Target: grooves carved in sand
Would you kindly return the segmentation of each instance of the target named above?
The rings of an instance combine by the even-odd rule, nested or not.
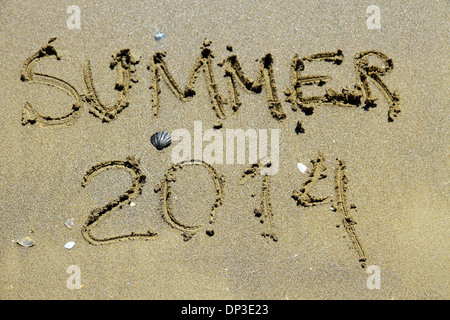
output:
[[[327,177],[325,173],[326,168],[324,164],[324,157],[320,153],[316,159],[311,160],[313,167],[310,172],[308,177],[299,190],[294,190],[291,196],[293,199],[297,201],[297,205],[301,205],[305,207],[310,207],[330,202],[329,200],[329,196],[321,198],[318,198],[310,194],[312,188],[316,182]]]
[[[284,112],[280,101],[278,97],[273,68],[273,56],[269,53],[259,60],[260,68],[258,76],[255,80],[246,76],[243,71],[240,63],[236,55],[232,55],[219,64],[219,66],[225,66],[225,75],[228,79],[229,94],[230,96],[233,111],[237,112],[242,104],[241,100],[239,98],[238,84],[239,82],[247,93],[262,93],[263,84],[266,91],[269,110],[270,110],[273,117],[278,120],[282,120],[286,118],[286,114]]]
[[[123,49],[116,54],[112,56],[112,60],[110,63],[110,69],[117,69],[117,80],[114,89],[118,91],[118,98],[114,105],[110,106],[107,106],[102,103],[94,86],[90,62],[88,59],[83,68],[84,81],[87,92],[85,98],[86,101],[90,106],[89,112],[100,119],[104,122],[109,122],[115,119],[118,114],[129,105],[129,102],[127,96],[132,86],[132,82],[137,82],[137,80],[133,78],[133,74],[136,70],[136,66],[139,62],[140,54],[130,49]]]
[[[390,90],[382,80],[383,76],[393,69],[393,61],[384,54],[375,50],[361,52],[355,55],[354,62],[358,76],[357,83],[351,88],[344,88],[339,91],[329,88],[322,95],[305,97],[303,91],[306,86],[321,86],[333,79],[329,75],[302,75],[305,69],[305,64],[319,61],[330,62],[340,66],[344,57],[342,49],[335,52],[323,52],[301,58],[296,54],[291,61],[291,84],[285,91],[285,101],[289,102],[293,111],[300,109],[306,114],[312,114],[317,105],[331,105],[345,107],[358,107],[362,105],[366,110],[376,106],[376,99],[369,85],[370,80],[381,92],[389,103],[388,121],[393,121],[400,111],[398,94]],[[128,94],[132,86],[132,82],[138,82],[133,76],[141,55],[130,49],[121,49],[113,58],[110,64],[110,69],[116,69],[118,76],[115,88],[118,92],[117,101],[110,107],[102,103],[94,86],[91,66],[89,60],[83,65],[83,74],[86,91],[85,95],[80,96],[74,87],[64,80],[45,74],[33,71],[33,66],[42,58],[54,56],[60,59],[52,43],[56,38],[51,38],[48,43],[24,62],[21,74],[21,80],[56,87],[70,95],[74,100],[71,111],[60,117],[43,116],[27,102],[23,108],[22,117],[22,125],[38,123],[45,126],[71,125],[79,118],[84,99],[90,106],[89,112],[104,122],[109,122],[117,117],[119,113],[129,105]],[[220,93],[213,72],[213,56],[209,41],[204,40],[200,55],[195,63],[187,85],[182,89],[176,82],[165,61],[166,53],[158,52],[151,58],[147,68],[151,71],[151,81],[152,107],[154,115],[158,116],[160,105],[160,83],[163,78],[174,95],[184,102],[196,95],[195,83],[199,73],[203,71],[212,107],[220,119],[226,119],[224,107],[227,102]],[[246,76],[236,55],[233,54],[217,65],[224,67],[233,112],[237,112],[242,104],[239,95],[239,87],[250,93],[261,93],[265,88],[269,108],[273,117],[279,121],[285,119],[286,115],[278,97],[274,73],[272,53],[268,53],[259,60],[260,66],[256,80]],[[373,57],[381,61],[381,66],[373,65]],[[232,51],[231,46],[227,46],[228,51]]]
[[[384,54],[377,51],[365,51],[355,55],[355,66],[359,76],[360,87],[362,88],[362,94],[367,108],[375,105],[376,98],[373,95],[368,84],[368,78],[370,78],[378,89],[383,93],[389,104],[388,121],[392,122],[396,116],[400,113],[399,102],[399,95],[395,92],[391,92],[381,79],[381,77],[393,69],[393,61]],[[380,59],[383,65],[381,67],[370,65],[369,60],[372,55]]]
[[[350,210],[347,203],[346,194],[348,180],[345,174],[345,163],[337,158],[338,164],[336,171],[336,202],[335,206],[336,210],[341,217],[343,225],[351,239],[353,246],[357,252],[359,259],[363,268],[366,266],[367,258],[365,253],[359,240],[354,227],[356,225],[356,221],[352,218],[350,214]]]
[[[129,157],[124,161],[119,160],[103,162],[94,166],[87,171],[83,178],[82,187],[85,187],[93,177],[104,171],[112,169],[124,169],[128,171],[132,178],[132,185],[127,191],[115,199],[100,208],[96,208],[91,211],[85,223],[82,228],[82,235],[89,243],[97,245],[104,244],[108,244],[123,240],[134,239],[143,239],[145,240],[154,239],[157,234],[150,230],[146,233],[133,233],[104,238],[98,238],[92,234],[92,229],[99,224],[102,219],[117,208],[129,203],[141,194],[143,185],[145,184],[146,176],[142,174],[139,168],[139,160],[131,157]]]
[[[73,125],[79,117],[82,106],[81,98],[76,89],[66,81],[53,76],[33,71],[33,67],[43,58],[52,57],[56,57],[57,61],[61,59],[56,50],[51,43],[57,39],[55,38],[51,38],[46,45],[40,48],[39,51],[27,58],[23,64],[20,79],[24,82],[29,82],[47,85],[57,88],[65,92],[73,98],[72,110],[68,113],[62,116],[58,117],[43,116],[27,101],[22,112],[22,125],[31,124],[29,125],[39,124],[43,126],[66,126]]]
[[[150,88],[152,91],[152,107],[154,116],[158,116],[160,105],[160,90],[161,73],[164,77],[164,79],[172,92],[176,97],[182,101],[186,101],[196,95],[195,86],[195,82],[199,73],[203,70],[211,103],[213,108],[215,111],[218,118],[222,119],[226,118],[224,106],[227,102],[218,92],[218,87],[215,81],[212,65],[213,65],[212,59],[214,58],[212,51],[209,47],[212,42],[205,40],[201,49],[201,55],[196,61],[187,85],[183,91],[175,80],[164,60],[166,53],[156,53],[152,58],[147,68],[151,73],[151,78],[152,80]]]
[[[264,237],[269,238],[276,242],[278,238],[274,231],[273,220],[273,213],[271,201],[270,197],[271,183],[271,176],[260,172],[265,168],[271,167],[270,159],[264,158],[257,162],[256,164],[252,164],[249,168],[244,171],[242,176],[239,182],[239,184],[243,185],[249,180],[254,177],[258,174],[262,175],[261,202],[261,207],[254,210],[255,217],[260,218],[260,221],[264,226],[263,232],[260,234]]]
[[[219,174],[214,167],[201,160],[186,160],[179,163],[172,165],[168,170],[164,178],[154,189],[155,192],[161,192],[162,200],[162,206],[163,218],[171,227],[181,231],[184,240],[187,241],[191,239],[195,234],[203,228],[203,226],[192,226],[182,223],[175,217],[171,202],[171,198],[172,192],[170,183],[176,181],[174,176],[176,172],[189,165],[199,165],[205,168],[210,174],[213,180],[215,187],[215,201],[211,208],[211,211],[209,217],[209,224],[211,225],[214,223],[216,215],[216,210],[223,204],[224,196],[224,186],[225,180],[224,176]],[[207,229],[206,234],[211,237],[215,232],[211,229]]]
[[[327,52],[315,54],[310,56],[301,58],[296,54],[291,63],[291,86],[285,90],[286,97],[285,101],[291,103],[293,112],[300,109],[307,115],[312,114],[315,106],[322,105],[333,105],[345,107],[354,107],[360,105],[362,95],[357,85],[352,90],[343,88],[340,92],[328,88],[325,95],[321,96],[316,96],[304,97],[302,87],[314,85],[321,86],[331,80],[332,76],[322,75],[316,75],[302,76],[302,73],[305,69],[305,61],[309,62],[320,61],[331,62],[337,65],[342,63],[344,56],[342,50],[338,50],[335,52]]]

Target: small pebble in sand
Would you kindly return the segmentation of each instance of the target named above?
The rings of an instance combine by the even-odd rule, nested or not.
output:
[[[136,204],[133,202],[131,202],[129,203],[130,207],[134,207]]]
[[[298,136],[299,133],[305,133],[305,129],[303,127],[302,123],[299,121],[298,120],[295,128],[295,132]]]
[[[167,35],[162,32],[157,32],[154,37],[155,40],[158,41],[163,40],[167,38]]]

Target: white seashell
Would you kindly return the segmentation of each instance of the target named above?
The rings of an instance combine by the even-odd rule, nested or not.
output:
[[[25,237],[19,241],[17,243],[22,246],[25,247],[30,247],[34,245],[35,241],[31,238],[27,236]]]
[[[71,218],[67,220],[66,221],[64,224],[67,228],[72,229],[72,228],[74,224],[74,220],[75,219]]]
[[[169,146],[172,143],[171,136],[166,132],[161,131],[156,133],[151,137],[151,143],[155,146],[157,150],[161,150]]]
[[[167,38],[167,35],[162,32],[157,32],[154,37],[155,40],[158,41],[163,40]]]
[[[297,166],[300,171],[301,172],[305,174],[307,171],[307,167],[301,163],[298,163]]]
[[[75,242],[70,242],[72,241],[68,242],[64,245],[65,248],[69,250],[69,249],[73,248],[73,247],[75,244]]]

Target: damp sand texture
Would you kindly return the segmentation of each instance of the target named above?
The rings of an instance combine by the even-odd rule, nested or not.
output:
[[[368,29],[367,3],[353,1],[287,1],[131,1],[126,7],[116,1],[78,1],[80,28],[68,28],[75,23],[66,2],[34,0],[23,2],[3,1],[0,10],[0,133],[0,299],[448,299],[448,201],[449,195],[447,102],[449,98],[446,77],[448,32],[445,27],[449,5],[438,1],[376,2],[380,10],[380,29]],[[226,161],[227,133],[237,129],[256,133],[258,155],[255,161]],[[181,143],[173,135],[180,129],[191,137],[191,153],[182,163],[171,158]],[[158,151],[151,143],[152,134],[162,131],[172,134],[172,144]],[[380,269],[380,289],[366,283],[375,268]],[[211,149],[224,151],[214,164],[195,156],[212,154]],[[277,146],[278,157],[270,162],[275,175],[261,174]],[[72,282],[75,270],[79,270],[79,282]],[[298,162],[306,166],[305,174],[297,168]],[[194,121],[202,126],[194,133]],[[75,242],[69,251],[63,246]],[[71,218],[71,229],[64,225]],[[261,146],[269,146],[265,155]]]

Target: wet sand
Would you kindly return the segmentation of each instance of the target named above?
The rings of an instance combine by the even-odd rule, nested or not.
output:
[[[3,1],[0,7],[0,128],[2,136],[0,143],[0,299],[448,299],[448,212],[449,175],[446,58],[448,4],[435,1],[411,1],[400,4],[380,0],[381,30],[367,29],[367,4],[356,1],[321,1],[319,7],[315,1],[151,1],[147,2],[79,1],[81,29],[68,29],[66,8],[74,3],[63,1]],[[172,153],[178,142],[158,152],[149,141],[154,132],[185,129],[194,137],[194,121],[201,121],[203,132],[222,121],[217,131],[225,137],[227,129],[262,130],[279,129],[279,166],[277,174],[263,177],[258,172],[241,181],[251,164],[213,164],[214,173],[205,165],[185,165],[171,173]],[[377,105],[373,107],[343,103],[338,96],[317,102],[311,115],[289,99],[297,88],[292,84],[294,55],[303,59],[305,76],[327,76],[321,86],[302,84],[303,97],[324,96],[332,91],[353,90],[361,79],[355,64],[356,55],[371,50],[385,54],[393,63],[392,69],[385,66],[381,80],[398,99],[395,106],[401,111],[388,122],[390,103],[369,74],[368,84]],[[79,267],[81,289],[69,289],[67,268],[73,265]],[[381,289],[368,289],[369,266],[377,266],[381,273]],[[317,58],[316,53],[337,53],[342,50],[343,57],[338,63]],[[248,91],[243,90],[233,61],[235,55],[248,82]],[[27,249],[16,243],[28,235],[36,243]],[[179,93],[163,71],[165,65],[179,86]],[[230,80],[236,79],[239,107]],[[154,34],[161,31],[168,37],[156,42]],[[74,218],[72,230],[63,225],[68,218]],[[70,251],[63,247],[69,240],[76,243]],[[303,163],[309,171],[302,173],[296,164]],[[304,132],[296,132],[297,121],[301,121]],[[86,183],[90,168],[98,167]],[[139,162],[130,164],[128,156]],[[314,165],[320,157],[321,167]]]

